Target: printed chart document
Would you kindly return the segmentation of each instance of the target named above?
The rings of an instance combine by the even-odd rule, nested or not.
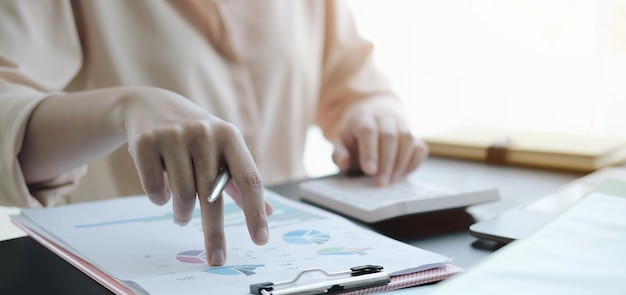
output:
[[[210,267],[207,263],[198,205],[190,224],[183,227],[173,224],[171,204],[156,207],[144,195],[43,209],[24,209],[20,215],[12,216],[13,221],[45,246],[114,292],[122,294],[249,294],[249,284],[265,282],[281,282],[294,279],[301,271],[319,267],[329,272],[345,271],[353,267],[363,265],[381,265],[391,277],[391,284],[358,292],[378,291],[417,285],[444,279],[463,270],[450,264],[451,258],[434,253],[397,241],[361,227],[343,218],[312,206],[288,199],[266,190],[266,198],[274,206],[274,213],[269,219],[271,240],[264,246],[255,245],[250,239],[242,210],[228,197],[224,197],[224,213],[227,244],[227,261],[224,266]]]

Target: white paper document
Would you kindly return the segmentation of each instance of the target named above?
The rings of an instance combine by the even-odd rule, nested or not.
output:
[[[555,219],[528,237],[514,242],[499,250],[483,262],[458,277],[437,285],[431,294],[578,294],[626,294],[626,182],[616,181],[606,181],[600,185],[600,189],[583,198]]]
[[[86,261],[136,293],[159,294],[248,294],[250,284],[291,280],[301,271],[312,268],[322,268],[330,272],[345,271],[351,267],[369,264],[383,266],[389,275],[399,275],[442,266],[450,262],[450,258],[414,247],[363,228],[343,218],[311,206],[284,198],[266,190],[266,198],[274,208],[274,214],[269,218],[270,230],[270,241],[264,246],[254,245],[249,236],[242,211],[230,198],[224,198],[224,213],[227,244],[227,260],[225,266],[211,268],[207,263],[201,226],[199,205],[194,213],[192,221],[185,227],[174,225],[171,204],[160,206],[153,205],[145,196],[130,197],[42,209],[26,209],[18,216],[13,216],[15,221]]]

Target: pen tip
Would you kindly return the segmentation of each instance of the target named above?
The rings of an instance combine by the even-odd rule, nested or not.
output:
[[[209,203],[213,203],[220,197],[221,193],[215,193],[210,196],[209,195],[208,201]]]

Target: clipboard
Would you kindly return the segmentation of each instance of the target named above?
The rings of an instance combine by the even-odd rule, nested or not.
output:
[[[282,233],[269,244],[259,249],[246,239],[247,228],[240,220],[241,211],[233,211],[229,232],[231,241],[239,239],[238,248],[231,248],[240,255],[230,257],[240,261],[227,266],[213,267],[206,265],[202,251],[190,251],[181,241],[189,240],[193,246],[198,238],[197,226],[181,228],[170,223],[170,208],[154,206],[140,196],[62,206],[43,210],[26,209],[11,219],[24,230],[33,238],[116,294],[170,294],[175,293],[202,294],[207,284],[214,282],[213,290],[221,294],[249,294],[249,285],[259,282],[289,280],[304,270],[323,266],[326,270],[344,273],[325,277],[308,274],[296,283],[283,285],[275,283],[272,292],[288,290],[304,284],[308,290],[312,289],[310,282],[323,282],[330,291],[353,295],[386,291],[439,281],[462,271],[459,267],[449,264],[450,258],[405,244],[359,227],[331,213],[274,195],[268,191],[265,196],[281,209],[284,215],[272,215],[283,218],[272,222],[276,233]],[[385,265],[384,272],[375,267],[366,268],[358,277],[342,272],[353,265]],[[153,243],[142,235],[156,237],[158,233],[173,243]],[[121,238],[134,241],[131,246],[122,245],[113,256],[110,249],[121,246],[118,242]],[[304,223],[317,230],[301,231]],[[159,251],[145,252],[148,243]],[[293,269],[285,269],[282,265],[285,261],[291,263]],[[263,254],[263,262],[249,254]],[[226,199],[228,206],[235,207],[234,201]],[[311,219],[296,223],[303,216]],[[412,260],[405,260],[406,255],[411,255]],[[338,243],[327,243],[332,239]],[[352,236],[345,236],[347,230]],[[122,212],[119,208],[129,209]]]
[[[319,268],[308,269],[299,273],[294,279],[277,283],[269,282],[258,283],[250,285],[250,293],[257,295],[272,295],[313,294],[335,294],[352,290],[368,288],[389,284],[391,281],[389,275],[384,271],[382,266],[372,265],[364,265],[362,266],[352,267],[350,270],[331,273]],[[294,286],[301,278],[304,275],[312,272],[320,272],[331,279],[325,281],[302,285]]]

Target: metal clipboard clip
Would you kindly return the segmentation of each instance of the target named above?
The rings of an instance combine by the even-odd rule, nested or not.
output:
[[[310,295],[317,294],[332,294],[345,291],[365,288],[388,284],[390,279],[387,273],[383,271],[383,267],[374,265],[363,265],[365,266],[352,267],[349,271],[345,271],[330,273],[320,268],[308,269],[301,272],[292,280],[276,283],[266,282],[250,285],[250,293],[257,295],[277,295],[300,294],[306,294]],[[341,276],[341,278],[334,279],[303,285],[293,286],[303,275],[311,272],[320,272],[329,277],[337,277]]]

